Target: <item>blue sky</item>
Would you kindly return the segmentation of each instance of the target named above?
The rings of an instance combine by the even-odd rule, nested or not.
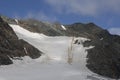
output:
[[[48,21],[52,22],[57,21],[63,24],[71,24],[76,22],[80,22],[84,23],[93,22],[98,25],[105,29],[108,29],[111,33],[115,33],[120,34],[120,0],[1,0],[0,5],[0,14],[1,14],[5,15],[9,17],[24,18],[34,18],[39,20]]]

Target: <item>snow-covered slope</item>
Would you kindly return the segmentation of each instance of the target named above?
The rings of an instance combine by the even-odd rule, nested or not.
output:
[[[72,39],[74,38],[71,37],[50,37],[43,35],[45,34],[33,33],[28,31],[21,27],[17,25],[10,25],[16,33],[19,38],[22,39],[23,39],[31,44],[45,53],[45,55],[46,55],[51,59],[59,60],[61,61],[65,61],[63,62],[67,61],[68,51],[68,49],[71,47],[71,41],[72,43],[72,45],[73,43],[72,48],[73,47],[72,52],[74,56],[73,57],[73,61],[77,62],[81,61],[81,62],[85,63],[87,52],[84,50],[87,48],[83,47],[83,45],[82,44],[78,45],[77,44],[73,44],[74,43],[74,41],[72,42]],[[80,38],[80,41],[84,41],[88,39],[84,38],[81,38],[82,37],[78,38],[79,40]],[[74,39],[78,39],[76,38],[73,39],[76,40]]]
[[[17,34],[23,34],[24,36],[34,38],[39,38],[37,37],[41,38],[39,37],[45,37],[45,35],[37,33],[32,33],[29,31],[23,28],[18,25],[15,25],[9,24]],[[19,38],[19,35],[18,36]]]
[[[22,62],[18,61],[14,61],[15,64],[8,66],[2,66],[0,69],[0,80],[108,80],[104,78],[95,74],[88,70],[86,66],[86,57],[87,53],[86,49],[93,48],[91,47],[83,47],[83,45],[81,44],[73,44],[74,42],[74,40],[78,39],[82,42],[87,40],[89,39],[78,37],[80,38],[66,37],[50,37],[46,36],[43,34],[33,33],[28,31],[24,29],[18,25],[10,25],[16,33],[19,38],[22,39],[23,39],[31,44],[40,50],[45,53],[39,59],[33,60],[28,57],[24,57]],[[72,62],[69,64],[68,65],[69,59],[68,55],[71,54],[73,54],[69,56],[72,58]]]

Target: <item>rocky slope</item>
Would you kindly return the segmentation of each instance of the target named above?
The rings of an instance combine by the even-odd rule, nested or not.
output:
[[[88,50],[88,56],[87,54],[88,61],[87,59],[87,64],[86,66],[92,71],[100,75],[113,78],[120,78],[120,36],[116,35],[111,35],[108,31],[101,28],[93,23],[84,24],[82,23],[76,23],[69,25],[64,25],[66,29],[65,31],[61,26],[62,25],[58,23],[54,23],[52,24],[43,22],[32,19],[28,19],[24,20],[19,20],[19,22],[18,24],[24,28],[25,28],[33,32],[43,33],[44,34],[48,36],[69,36],[80,37],[84,37],[90,39],[90,41],[83,42],[84,46],[91,46],[89,45],[96,46],[93,48]],[[17,24],[15,20],[13,19],[7,18],[3,18],[6,22],[14,24]]]
[[[19,40],[18,38],[12,29],[8,24],[9,23],[4,22],[1,17],[0,20],[0,65],[6,65],[14,63],[12,61],[12,59],[15,59],[15,57],[22,57],[26,55],[29,56],[34,59],[40,57],[40,56],[42,53],[42,52],[33,47],[33,46],[22,40]]]
[[[80,36],[85,37],[90,39],[92,41],[86,41],[84,44],[84,46],[88,46],[92,45],[95,46],[95,47],[89,50],[88,51],[88,56],[87,54],[88,61],[87,59],[87,64],[86,66],[92,71],[103,76],[114,78],[119,78],[120,74],[120,61],[119,63],[120,59],[120,36],[115,35],[111,35],[108,31],[103,29],[92,23],[87,24],[83,24],[77,23],[78,24],[69,25],[69,28],[71,32],[75,31],[74,35],[76,36]]]

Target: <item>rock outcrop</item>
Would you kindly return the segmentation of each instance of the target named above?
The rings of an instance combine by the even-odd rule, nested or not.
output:
[[[103,29],[92,23],[86,24],[87,25],[78,23],[77,24],[69,25],[69,29],[68,30],[70,29],[71,32],[74,31],[73,34],[75,36],[80,36],[85,37],[90,39],[90,41],[87,41],[83,43],[85,47],[91,46],[91,45],[95,47],[86,51],[88,51],[87,59],[88,57],[87,61],[87,65],[86,66],[92,71],[100,75],[108,77],[118,79],[116,78],[120,78],[120,36],[116,35],[111,35],[108,31]]]
[[[1,17],[0,20],[0,65],[6,65],[11,64],[13,63],[11,59],[14,59],[14,57],[18,57],[29,56],[34,59],[40,57],[42,53],[42,52],[35,48],[33,46],[22,40],[19,40],[18,38],[12,29],[8,24],[9,23],[4,22]]]

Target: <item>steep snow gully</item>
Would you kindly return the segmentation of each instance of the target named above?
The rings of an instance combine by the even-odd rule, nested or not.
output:
[[[0,80],[113,80],[111,79],[105,78],[93,73],[89,70],[87,68],[85,65],[86,65],[86,57],[87,53],[86,49],[89,49],[94,47],[92,46],[88,47],[84,47],[81,43],[85,41],[90,39],[88,39],[80,37],[75,38],[71,37],[64,36],[54,37],[50,37],[43,34],[35,33],[33,33],[17,25],[8,24],[12,27],[19,39],[23,39],[29,43],[43,52],[45,53],[39,58],[34,60],[33,60],[28,57],[28,56],[21,58],[23,59],[22,61],[18,60],[17,61],[13,61],[14,63],[13,65],[5,66],[1,66],[0,71]],[[77,38],[79,40],[81,44],[74,44],[74,42]]]

